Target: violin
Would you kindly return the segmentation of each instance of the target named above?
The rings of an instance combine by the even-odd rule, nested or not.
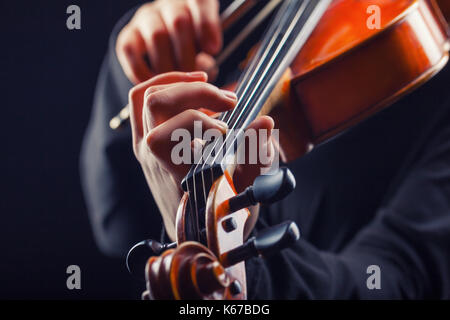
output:
[[[220,116],[237,134],[227,134],[215,149],[222,155],[221,160],[208,148],[204,149],[202,158],[206,159],[205,163],[193,165],[182,184],[184,194],[177,211],[175,244],[163,244],[150,240],[143,241],[131,250],[128,259],[130,264],[136,249],[143,248],[151,256],[146,263],[145,274],[147,289],[143,295],[143,299],[247,299],[245,261],[256,256],[266,257],[293,244],[301,236],[298,227],[290,221],[269,228],[246,240],[245,235],[253,226],[248,208],[259,203],[268,204],[281,200],[295,187],[295,179],[288,169],[282,168],[272,174],[257,177],[253,185],[238,194],[233,179],[234,162],[227,160],[236,156],[236,149],[228,146],[238,144],[244,128],[260,114],[270,114],[280,130],[279,137],[280,158],[287,163],[310,151],[313,147],[347,130],[385,108],[426,82],[446,65],[449,55],[448,27],[444,14],[448,17],[448,1],[420,0],[291,0],[282,2],[250,62],[242,74],[235,90],[238,100],[236,107]],[[382,14],[369,25],[369,7]]]

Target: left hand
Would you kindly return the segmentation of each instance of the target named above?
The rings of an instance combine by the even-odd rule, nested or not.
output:
[[[177,208],[183,194],[180,185],[182,180],[190,168],[190,164],[175,164],[172,158],[172,148],[178,143],[172,141],[171,137],[174,130],[179,129],[186,129],[193,138],[194,121],[201,121],[203,130],[216,129],[225,134],[226,124],[198,110],[206,105],[212,112],[221,112],[233,109],[237,101],[234,93],[220,89],[208,83],[206,74],[202,72],[188,73],[172,72],[157,76],[133,88],[130,93],[130,116],[133,140],[133,150],[142,168],[149,186],[163,218],[169,237],[175,240],[175,224]],[[269,137],[275,122],[269,117],[265,116],[254,120],[246,130],[252,129],[256,130],[258,142],[257,150],[261,149],[273,159],[274,153],[274,147],[271,139],[263,140],[259,138],[259,130],[268,130]],[[271,163],[247,163],[238,165],[234,176],[238,190],[242,190],[249,185],[260,172],[260,168]]]

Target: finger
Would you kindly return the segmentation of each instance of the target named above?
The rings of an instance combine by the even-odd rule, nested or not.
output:
[[[191,143],[191,148],[193,160],[193,164],[197,164],[200,163],[200,160],[202,156],[204,146],[206,145],[206,141],[199,138],[194,138]]]
[[[255,130],[257,138],[257,148],[253,147],[252,149],[251,146],[247,149],[247,153],[249,157],[249,152],[255,152],[255,149],[258,153],[256,158],[257,160],[257,164],[260,168],[270,166],[272,162],[272,158],[273,154],[272,149],[273,146],[271,136],[272,138],[272,131],[274,127],[274,120],[269,116],[261,116],[256,119],[247,127],[246,131],[251,130]]]
[[[173,55],[173,50],[169,33],[158,11],[152,11],[147,14],[138,20],[137,24],[145,42],[146,48],[153,72],[162,73],[174,70],[175,66],[175,59]]]
[[[200,44],[202,51],[203,51],[211,55],[216,55],[220,50],[222,46],[222,34],[219,13],[219,4],[217,0],[188,0],[188,4],[191,14],[198,43]]]
[[[249,138],[245,140],[245,155],[244,162],[241,161],[237,167],[235,173],[235,179],[234,179],[237,190],[242,190],[249,186],[253,182],[255,178],[261,174],[261,168],[270,167],[274,159],[275,152],[271,135],[274,127],[274,123],[272,118],[267,116],[263,116],[258,118],[249,125],[246,130],[247,137],[253,136],[248,134],[250,130],[254,130],[254,136],[256,136],[256,140]]]
[[[196,48],[194,31],[189,10],[184,2],[176,1],[165,5],[163,4],[160,9],[161,15],[169,32],[177,64],[177,69],[184,71],[192,71],[195,67],[195,57],[197,52]]]
[[[177,114],[188,109],[197,109],[203,107],[215,112],[223,112],[231,109],[237,104],[237,97],[233,92],[220,89],[208,83],[200,82],[191,82],[189,83],[179,83],[163,86],[151,87],[146,90],[145,97],[145,108],[148,108],[150,117],[149,122],[150,129],[155,127]]]
[[[269,133],[274,127],[274,121],[272,117],[268,116],[260,116],[250,123],[250,125],[245,129],[248,130],[254,130],[259,133],[259,130],[267,130]]]
[[[174,159],[173,158],[172,149],[181,141],[171,141],[176,140],[177,136],[172,139],[172,134],[178,133],[174,130],[185,130],[188,134],[188,139],[184,142],[188,144],[184,147],[190,154],[191,150],[191,143],[194,137],[194,132],[198,132],[199,128],[199,124],[202,132],[212,129],[218,130],[218,136],[223,134],[227,131],[227,126],[224,122],[211,118],[199,111],[190,109],[183,112],[173,117],[155,128],[151,129],[146,136],[146,143],[149,151],[163,163],[167,165],[170,172],[174,172],[180,179],[185,175],[192,161],[192,160],[186,164],[181,164]]]
[[[184,72],[174,71],[166,73],[157,75],[150,79],[145,83],[147,87],[150,86],[159,85],[170,84],[178,82],[184,82],[201,81],[206,82],[208,79],[206,73],[201,71],[189,72]]]
[[[160,74],[132,88],[129,93],[129,98],[130,120],[133,136],[133,142],[135,146],[143,136],[142,115],[142,111],[144,103],[144,95],[147,88],[158,85],[168,84],[176,82],[207,81],[207,75],[203,72],[194,72],[190,73],[176,72],[169,72],[171,73]]]
[[[141,35],[137,29],[125,27],[119,35],[116,44],[116,54],[125,74],[132,83],[137,84],[150,78],[152,74],[145,60],[146,47]]]

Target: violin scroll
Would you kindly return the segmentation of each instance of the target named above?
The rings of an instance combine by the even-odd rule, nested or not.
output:
[[[192,299],[214,300],[221,299],[227,299],[232,295],[229,288],[232,281],[222,265],[218,261],[214,254],[202,244],[192,241],[188,241],[181,244],[175,249],[171,249],[165,252],[161,256],[149,258],[145,271],[147,290],[143,295],[143,299],[169,300]]]
[[[288,221],[269,228],[263,231],[256,236],[251,238],[242,245],[218,257],[203,245],[197,242],[189,241],[183,243],[176,249],[170,249],[158,257],[153,257],[148,260],[145,274],[146,276],[147,290],[143,295],[143,299],[195,299],[214,300],[231,299],[242,292],[242,283],[227,272],[227,268],[256,256],[266,257],[293,245],[300,237],[300,233],[296,223]]]

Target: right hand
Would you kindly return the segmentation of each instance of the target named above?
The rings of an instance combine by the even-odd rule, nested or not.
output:
[[[156,0],[156,1],[142,5],[131,20],[120,32],[116,44],[116,51],[118,59],[127,77],[135,84],[145,81],[158,74],[175,70],[184,71],[202,70],[210,72],[210,77],[216,73],[214,56],[222,49],[222,36],[219,13],[219,0]],[[150,63],[150,67],[146,61],[146,57]]]

